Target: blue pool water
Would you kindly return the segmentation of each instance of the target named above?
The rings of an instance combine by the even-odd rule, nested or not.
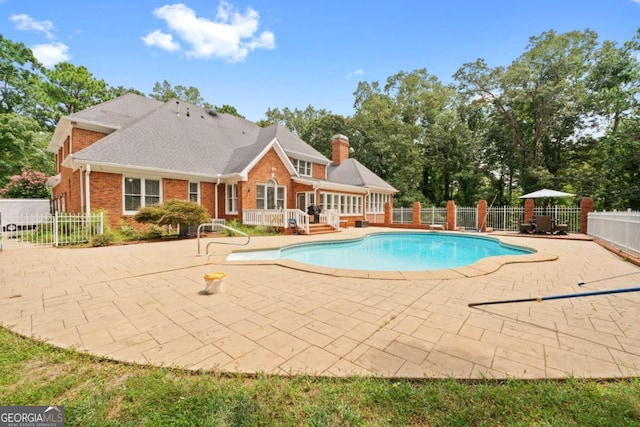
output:
[[[448,269],[472,264],[483,258],[504,255],[520,255],[534,253],[530,249],[503,244],[496,239],[477,236],[457,235],[442,233],[378,233],[354,240],[310,243],[294,245],[278,249],[262,251],[237,252],[229,255],[228,260],[255,260],[288,259],[303,263],[319,266],[344,269],[378,271],[415,271]]]

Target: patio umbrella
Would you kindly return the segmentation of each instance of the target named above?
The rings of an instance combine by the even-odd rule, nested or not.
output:
[[[520,197],[521,199],[534,198],[547,198],[562,197],[575,196],[575,194],[554,190],[548,189],[542,189],[531,193],[526,194]]]
[[[548,189],[541,189],[524,195],[519,197],[522,199],[535,198],[540,198],[544,199],[543,204],[543,208],[545,215],[547,210],[548,199],[558,197],[564,197],[575,196],[575,194],[554,190]]]

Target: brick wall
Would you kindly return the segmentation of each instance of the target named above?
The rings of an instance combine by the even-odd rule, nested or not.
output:
[[[201,205],[206,208],[211,218],[215,218],[215,183],[204,182],[200,182],[200,199]],[[219,191],[224,186],[220,185],[219,187]]]
[[[93,131],[77,128],[73,128],[72,134],[73,138],[72,145],[73,152],[77,152],[91,145],[106,136],[107,134],[100,132]]]
[[[290,208],[295,207],[295,194],[292,190],[292,180],[286,167],[280,159],[274,149],[271,149],[249,173],[248,181],[239,183],[239,199],[240,209],[256,209],[256,184],[263,184],[272,179],[272,175],[278,186],[285,186],[288,188],[287,193],[286,208]]]
[[[122,175],[118,174],[99,172],[93,171],[90,175],[90,198],[91,210],[104,209],[107,213],[111,226],[114,227],[118,225],[120,220],[123,216],[123,192]]]
[[[321,164],[313,163],[312,164],[312,177],[318,179],[326,179],[326,166]]]
[[[189,200],[189,181],[185,180],[171,179],[167,178],[163,178],[162,183],[162,190],[163,196],[162,201],[165,202],[171,199]]]

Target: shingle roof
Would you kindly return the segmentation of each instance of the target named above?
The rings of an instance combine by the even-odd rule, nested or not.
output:
[[[288,156],[329,165],[330,160],[279,123],[262,129],[253,122],[231,115],[219,113],[212,114],[195,105],[181,102],[178,108],[175,100],[164,103],[134,94],[128,94],[67,117],[70,120],[83,120],[113,128],[117,130],[84,149],[74,154],[75,160],[88,162],[117,165],[152,170],[173,171],[177,173],[204,175],[214,177],[219,174],[228,175],[243,172],[275,138]],[[380,188],[395,191],[391,186],[354,159],[348,159],[338,167],[328,166],[328,181],[355,186]]]
[[[383,189],[391,191],[398,191],[382,179],[355,159],[351,158],[342,161],[338,167],[332,164],[327,167],[327,175],[328,181],[344,184],[368,188],[374,188]]]
[[[131,110],[138,112],[145,109],[141,105],[151,105],[139,100],[147,98],[134,95],[137,99],[127,95],[139,107],[126,109],[124,114],[118,115],[117,105],[124,105],[120,97],[117,104],[82,112],[76,116],[95,121],[101,118],[112,124],[119,118],[126,117],[120,124],[127,122],[124,127],[74,155],[76,159],[92,162],[117,164],[129,166],[209,175],[239,173],[276,137],[286,151],[304,152],[328,163],[328,159],[280,125],[274,125],[264,129],[249,121],[232,115],[217,113],[213,115],[199,107],[188,103],[180,103],[178,115],[175,100],[163,104],[152,101],[156,108],[139,117],[132,119]]]
[[[114,99],[94,106],[68,116],[67,119],[74,121],[83,121],[101,124],[108,127],[118,128],[122,128],[164,104],[160,101],[144,97],[133,93],[128,93],[124,95]]]

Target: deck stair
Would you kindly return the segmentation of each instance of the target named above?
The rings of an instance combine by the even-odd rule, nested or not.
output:
[[[340,231],[338,230],[337,230],[333,227],[331,225],[320,223],[314,224],[316,223],[311,223],[313,224],[309,224],[309,235],[323,234],[330,233],[336,233]]]

